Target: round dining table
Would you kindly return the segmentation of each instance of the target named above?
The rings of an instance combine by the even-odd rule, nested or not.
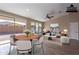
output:
[[[30,36],[24,35],[19,35],[15,36],[16,41],[19,40],[32,40],[30,41],[35,40],[39,39],[39,36],[37,35],[28,35]]]

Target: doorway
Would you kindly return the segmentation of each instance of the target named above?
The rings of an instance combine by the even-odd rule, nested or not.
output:
[[[78,36],[78,22],[74,22],[70,23],[69,31],[69,35],[70,39],[74,39],[78,40],[79,39]]]

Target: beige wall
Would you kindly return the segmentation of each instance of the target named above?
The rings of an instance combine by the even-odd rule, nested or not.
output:
[[[78,22],[79,24],[79,13],[69,13],[68,15],[62,16],[58,18],[54,19],[51,19],[45,22],[44,24],[44,28],[48,30],[50,30],[50,24],[54,23],[58,23],[60,25],[60,29],[63,30],[64,29],[68,29],[69,31],[69,23],[72,22]]]

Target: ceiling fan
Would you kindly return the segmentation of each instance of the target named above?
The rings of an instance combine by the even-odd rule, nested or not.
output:
[[[55,16],[51,15],[47,14],[46,17],[46,18],[50,19],[54,17]]]

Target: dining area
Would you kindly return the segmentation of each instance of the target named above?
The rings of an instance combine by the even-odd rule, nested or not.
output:
[[[43,37],[42,36],[40,37],[38,35],[31,35],[31,36],[28,36],[28,38],[25,33],[22,33],[22,34],[20,33],[20,34],[16,34],[16,35],[14,35],[12,34],[12,35],[7,35],[5,37],[2,38],[3,40],[2,41],[0,40],[1,43],[0,43],[0,55],[33,55],[36,54],[36,53],[39,54],[41,48],[42,53],[43,54],[44,51],[43,51]],[[4,40],[6,38],[6,40]],[[37,49],[38,51],[36,51]],[[1,38],[0,38],[1,39]]]
[[[11,35],[10,38],[11,38],[10,43],[10,47],[9,54],[11,54],[12,50],[12,48],[15,48],[16,50],[17,55],[27,55],[25,54],[29,55],[27,54],[34,55],[36,51],[35,52],[36,47],[39,47],[39,49],[37,50],[41,51],[39,50],[41,47],[42,53],[43,55],[44,53],[43,43],[44,37],[37,34],[32,34],[27,36],[24,32],[23,34]]]
[[[42,23],[38,21],[29,21],[25,19],[27,18],[23,19],[23,21],[19,19],[20,20],[16,20],[14,17],[10,17],[12,18],[2,15],[1,17],[4,17],[0,19],[1,23],[0,21],[1,25],[0,23],[0,55],[16,55],[14,54],[18,55],[21,54],[26,55],[27,54],[34,55],[35,54],[35,50],[37,46],[41,46],[40,47],[43,53],[43,46],[42,48],[43,44],[42,29]],[[3,24],[4,21],[5,24]],[[38,50],[40,50],[39,47]],[[7,18],[4,18],[5,17]],[[29,25],[31,26],[28,26]]]

